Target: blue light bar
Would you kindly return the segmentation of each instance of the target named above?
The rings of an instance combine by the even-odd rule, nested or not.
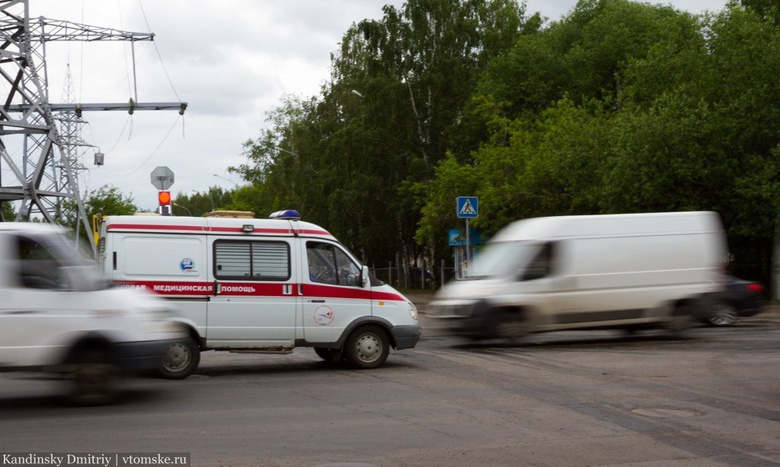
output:
[[[278,211],[273,213],[268,217],[271,219],[278,219],[297,220],[301,219],[301,215],[297,210],[290,209],[286,210]]]

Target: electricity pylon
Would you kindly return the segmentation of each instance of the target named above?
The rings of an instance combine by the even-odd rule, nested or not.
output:
[[[77,173],[85,169],[78,159],[78,147],[87,145],[79,138],[83,112],[101,110],[118,110],[132,113],[137,110],[177,110],[182,115],[187,108],[187,103],[139,103],[136,94],[125,103],[49,103],[45,48],[45,43],[53,41],[130,41],[131,45],[138,41],[153,41],[154,34],[121,31],[109,28],[91,26],[41,17],[31,21],[29,17],[29,0],[0,0],[0,87],[7,87],[7,97],[0,105],[0,203],[22,201],[15,220],[29,220],[32,215],[39,214],[45,221],[54,223],[61,219],[63,201],[70,200],[75,202],[78,212],[78,223],[82,224],[89,237],[92,229],[79,192]],[[10,141],[21,142],[12,155]]]

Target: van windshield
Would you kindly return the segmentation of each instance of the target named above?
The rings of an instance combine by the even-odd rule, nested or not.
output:
[[[58,235],[49,235],[39,236],[20,236],[20,259],[22,263],[23,275],[26,275],[27,283],[36,288],[62,288],[75,291],[85,291],[100,290],[108,288],[110,284],[99,276],[95,262],[87,258],[73,241],[64,236]]]
[[[539,242],[525,241],[509,241],[507,242],[501,242],[491,243],[474,259],[473,266],[469,272],[469,279],[481,279],[498,276],[514,276],[523,270],[539,250],[540,246]]]

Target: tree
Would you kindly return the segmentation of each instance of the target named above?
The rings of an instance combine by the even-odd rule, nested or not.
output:
[[[194,192],[191,196],[183,193],[178,193],[172,204],[172,211],[174,215],[185,215],[199,217],[210,212],[220,210],[231,210],[232,196],[235,191],[227,191],[218,186],[212,186],[205,192]]]
[[[94,216],[123,215],[133,215],[138,209],[133,203],[132,196],[126,196],[116,187],[109,185],[104,185],[98,189],[85,193],[82,199],[88,219],[93,219]],[[79,225],[78,234],[79,238],[90,238],[85,231],[82,223],[78,221],[78,211],[75,201],[70,200],[63,203],[62,215],[63,225],[71,228],[76,225]]]
[[[8,222],[9,221],[14,221],[16,214],[12,204],[9,202],[0,202],[0,209],[2,209],[1,214],[0,220]]]
[[[305,218],[327,227],[361,257],[382,264],[388,261],[414,261],[424,253],[414,240],[420,215],[413,184],[432,178],[435,165],[449,151],[475,147],[475,141],[465,136],[470,130],[462,112],[489,60],[511,46],[523,29],[523,9],[513,0],[452,2],[448,0],[411,0],[400,9],[385,7],[383,20],[359,22],[345,33],[340,50],[332,56],[331,77],[318,98],[307,100],[285,98],[281,106],[268,116],[269,128],[246,146],[247,163],[233,169],[255,185],[259,204],[275,208],[298,207]]]

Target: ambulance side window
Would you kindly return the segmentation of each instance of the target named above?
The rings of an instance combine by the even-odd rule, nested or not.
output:
[[[361,270],[349,257],[343,250],[332,244],[321,242],[309,241],[307,244],[307,256],[310,280],[314,282],[334,285],[357,286],[359,285],[360,274]]]
[[[278,281],[290,279],[290,252],[289,245],[285,242],[261,241],[247,241],[219,240],[214,243],[215,277],[219,279],[256,280],[271,280]]]

